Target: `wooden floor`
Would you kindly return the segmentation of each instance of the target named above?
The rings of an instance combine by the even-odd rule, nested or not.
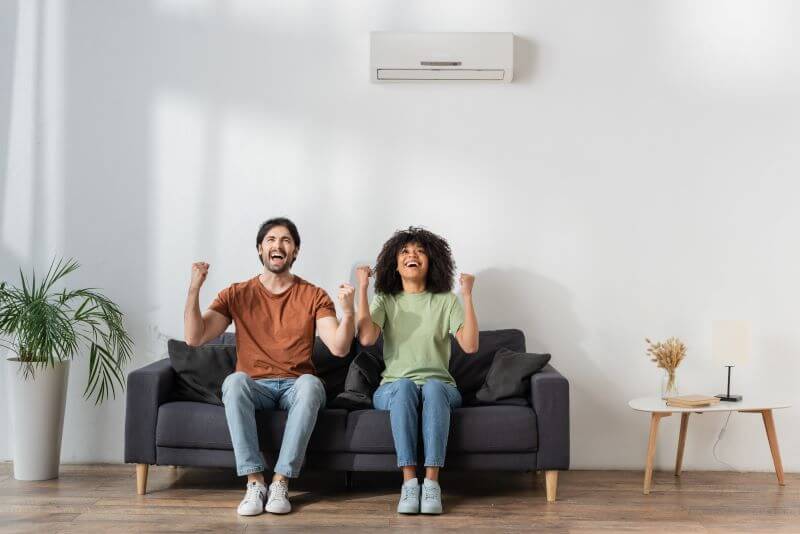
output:
[[[134,466],[108,465],[62,465],[60,479],[42,482],[20,482],[11,477],[11,465],[0,463],[0,532],[316,532],[333,531],[343,534],[393,529],[426,532],[445,530],[507,532],[531,530],[553,532],[725,532],[800,532],[800,475],[788,474],[785,487],[778,486],[773,473],[685,472],[679,480],[668,472],[656,472],[651,495],[642,495],[642,471],[569,471],[559,476],[559,502],[546,504],[543,476],[523,473],[503,474],[443,472],[445,514],[441,516],[399,516],[394,512],[399,491],[399,473],[355,473],[353,490],[346,492],[342,473],[307,473],[289,488],[294,511],[286,516],[263,515],[251,518],[239,518],[234,509],[243,495],[243,483],[227,470],[151,467],[147,495],[136,496]]]

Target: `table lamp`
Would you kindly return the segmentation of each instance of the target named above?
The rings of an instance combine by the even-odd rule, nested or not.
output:
[[[751,348],[751,326],[749,321],[733,320],[715,320],[712,324],[712,351],[714,363],[727,367],[727,392],[715,396],[723,401],[737,402],[742,400],[742,396],[731,394],[731,368],[738,364],[742,364],[748,361]]]

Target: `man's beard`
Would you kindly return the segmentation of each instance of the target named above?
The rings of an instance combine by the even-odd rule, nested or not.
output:
[[[285,272],[289,271],[294,262],[294,259],[289,260],[287,256],[287,258],[280,267],[274,267],[271,262],[268,253],[264,256],[262,256],[262,263],[271,273],[276,274],[281,274]]]

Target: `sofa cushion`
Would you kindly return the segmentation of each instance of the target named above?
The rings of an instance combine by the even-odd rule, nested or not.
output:
[[[395,453],[389,416],[389,412],[372,409],[367,410],[358,410],[349,412],[346,425],[345,442],[348,451],[352,452],[373,453]]]
[[[454,410],[451,420],[451,430],[448,443],[448,453],[496,453],[519,452],[534,452],[538,450],[538,436],[536,415],[532,408],[525,406],[471,406]]]
[[[233,449],[223,407],[200,402],[170,402],[160,406],[158,416],[156,434],[156,446],[167,447],[222,449]],[[320,413],[314,432],[309,443],[309,450],[319,452],[338,452],[345,451],[344,442],[347,412],[343,410],[326,410]],[[271,451],[279,450],[286,421],[287,411],[256,411],[256,421],[262,450]]]
[[[448,444],[448,453],[534,452],[538,449],[536,413],[529,407],[511,406],[476,406],[455,409],[451,418],[451,428]],[[380,410],[360,410],[351,412],[348,417],[345,443],[349,451],[361,453],[395,453],[390,423],[389,412]]]

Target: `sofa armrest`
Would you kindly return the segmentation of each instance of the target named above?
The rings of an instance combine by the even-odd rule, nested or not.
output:
[[[536,414],[538,429],[538,436],[537,469],[544,470],[564,470],[569,468],[570,459],[569,386],[568,380],[549,364],[539,372],[532,375],[531,380],[531,405]]]
[[[155,439],[157,418],[159,406],[167,401],[174,385],[175,373],[169,360],[166,358],[129,373],[127,383],[125,433],[125,463],[156,464],[156,444]]]

